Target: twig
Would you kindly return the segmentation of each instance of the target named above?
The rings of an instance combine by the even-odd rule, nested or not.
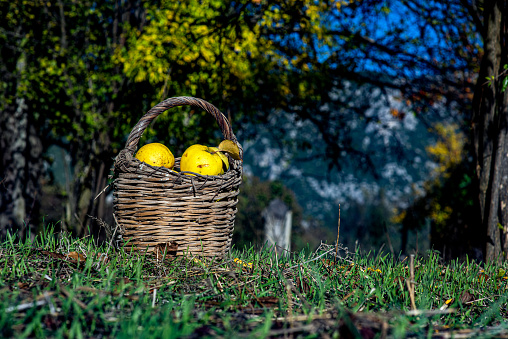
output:
[[[101,190],[94,199],[94,201],[109,188],[110,184],[109,183],[106,187]]]
[[[309,260],[302,263],[299,263],[284,270],[285,271],[287,271],[302,265],[310,262],[315,261],[329,253],[333,251],[334,250],[333,248],[315,258]]]
[[[49,302],[49,297],[53,295],[55,293],[53,292],[45,292],[45,293],[36,297],[36,300],[29,302],[23,303],[19,305],[15,306],[12,306],[5,309],[5,312],[8,313],[15,311],[23,311],[30,308],[35,307],[42,306],[48,303]]]
[[[8,313],[15,311],[21,311],[35,307],[44,305],[48,302],[45,299],[34,302],[30,302],[22,304],[16,306],[12,306],[5,309],[5,312]]]
[[[50,298],[50,295],[46,293],[45,292],[44,297],[45,299],[48,305],[49,305],[50,311],[51,314],[54,315],[57,313],[56,309],[53,303]]]
[[[117,230],[119,226],[118,221],[117,223],[117,219],[114,213],[113,212],[113,217],[116,225],[112,235],[111,238],[110,242],[109,247],[111,247],[114,240],[115,235]]]
[[[390,236],[388,230],[387,225],[386,227],[386,222],[383,222],[384,229],[388,242],[389,247],[392,254],[392,257],[395,257],[395,254],[394,249],[392,245]]]
[[[286,285],[290,287],[291,289],[304,304],[310,311],[311,307],[304,296],[300,293],[291,280],[288,280],[284,279],[286,280]]]
[[[407,281],[409,291],[410,295],[411,307],[412,310],[416,310],[414,288],[415,281],[414,280],[414,254],[410,254],[410,280]]]
[[[336,249],[335,247],[336,252],[335,259],[335,263],[337,262],[338,252],[338,247],[340,231],[340,221],[341,215],[340,202],[339,205],[339,209],[338,226],[337,234],[336,245]]]
[[[152,307],[153,309],[155,306],[156,298],[157,290],[155,287],[153,291]]]
[[[286,289],[288,308],[288,313],[287,315],[288,319],[292,319],[293,318],[292,309],[293,308],[292,303],[292,295],[291,286],[286,282]]]
[[[415,316],[423,315],[425,316],[429,316],[445,314],[455,313],[457,309],[451,308],[443,310],[416,310],[418,309],[407,311],[405,313],[406,315]]]

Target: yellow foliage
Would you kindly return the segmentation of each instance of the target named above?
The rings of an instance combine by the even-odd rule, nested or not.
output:
[[[193,96],[203,82],[209,83],[210,96],[225,93],[224,99],[228,100],[232,86],[239,82],[248,82],[255,87],[256,70],[261,59],[267,67],[291,69],[299,68],[303,71],[309,71],[312,65],[304,61],[310,42],[301,45],[302,54],[294,58],[280,52],[273,38],[265,32],[274,28],[292,25],[294,8],[301,8],[306,15],[300,16],[298,24],[311,36],[316,37],[320,41],[308,40],[323,46],[334,44],[333,40],[324,34],[324,29],[321,20],[329,8],[327,4],[310,0],[296,1],[298,0],[263,4],[265,8],[257,22],[252,24],[245,11],[240,11],[233,24],[221,22],[226,5],[223,1],[209,0],[190,0],[185,2],[163,1],[160,7],[151,6],[147,3],[148,20],[142,31],[132,28],[126,34],[127,46],[115,49],[114,62],[122,67],[127,76],[137,82],[147,81],[156,86],[171,88],[175,91],[188,81],[173,80],[171,74],[184,67],[194,69],[196,73],[209,75],[206,79],[187,71],[187,77],[191,84],[184,88]],[[349,5],[353,0],[342,0],[333,2],[338,8]],[[284,93],[288,90],[281,78],[279,91]],[[300,88],[304,91],[310,89]]]
[[[463,149],[465,141],[465,137],[464,134],[458,131],[458,126],[451,124],[453,125],[436,124],[434,130],[438,136],[439,140],[433,145],[426,147],[427,153],[438,163],[438,167],[436,169],[438,175],[443,175],[446,179],[451,174],[447,171],[461,162],[463,158]]]
[[[426,147],[427,154],[438,164],[434,171],[434,176],[423,184],[426,193],[441,185],[443,180],[448,179],[451,175],[453,169],[463,161],[464,153],[465,135],[459,129],[457,125],[453,124],[447,125],[439,123],[432,127],[438,138],[436,143]],[[428,215],[437,227],[444,226],[451,216],[453,211],[450,206],[442,205],[436,199],[432,199],[429,204]],[[402,223],[407,216],[407,211],[403,210],[402,211],[396,210],[391,220],[393,223]]]
[[[449,219],[453,211],[451,207],[447,206],[442,206],[436,201],[432,201],[431,206],[431,210],[430,217],[434,222],[437,226],[444,226]]]
[[[393,223],[397,224],[401,224],[406,217],[407,215],[407,211],[405,210],[399,211],[398,209],[394,209],[394,214],[390,220]]]

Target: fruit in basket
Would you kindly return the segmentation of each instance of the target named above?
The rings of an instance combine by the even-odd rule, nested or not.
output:
[[[217,147],[209,147],[209,149],[215,152],[221,158],[222,162],[222,172],[219,174],[223,174],[229,170],[229,161],[227,157],[221,152],[219,150]]]
[[[171,151],[164,145],[160,143],[149,143],[140,148],[136,154],[135,157],[139,160],[153,166],[164,167],[172,169],[175,163],[175,159]]]
[[[217,152],[204,145],[196,144],[186,149],[181,158],[180,163],[180,171],[187,171],[197,173],[204,175],[218,175],[223,173],[223,163],[221,158]]]

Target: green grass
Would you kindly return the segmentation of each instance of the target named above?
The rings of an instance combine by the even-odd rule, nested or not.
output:
[[[363,255],[340,249],[340,257],[335,257],[335,246],[323,245],[316,251],[304,251],[286,256],[277,255],[272,248],[235,250],[225,259],[215,261],[191,257],[163,258],[130,250],[96,246],[91,238],[77,239],[62,233],[56,234],[50,229],[34,240],[22,242],[10,237],[0,246],[0,337],[83,338],[154,338],[243,337],[254,338],[277,337],[390,337],[430,337],[434,335],[466,335],[486,337],[500,337],[508,335],[507,312],[507,279],[504,265],[479,265],[473,262],[442,264],[436,251],[414,258],[414,285],[410,281],[410,259],[400,262],[389,255]],[[411,306],[411,285],[414,289],[415,311]]]

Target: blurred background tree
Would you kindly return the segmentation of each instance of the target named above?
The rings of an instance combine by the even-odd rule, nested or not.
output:
[[[465,133],[460,130],[457,125],[447,125],[437,124],[434,131],[438,136],[437,142],[427,147],[427,151],[431,157],[435,159],[436,166],[423,187],[423,192],[415,193],[419,197],[406,209],[393,216],[392,221],[402,226],[401,252],[407,252],[408,242],[408,232],[413,231],[419,231],[430,225],[430,234],[433,248],[441,252],[443,259],[463,258],[467,255],[479,259],[483,258],[482,252],[485,236],[481,232],[474,206],[474,189],[472,181],[473,167],[472,157],[468,156],[466,151],[470,145]]]

